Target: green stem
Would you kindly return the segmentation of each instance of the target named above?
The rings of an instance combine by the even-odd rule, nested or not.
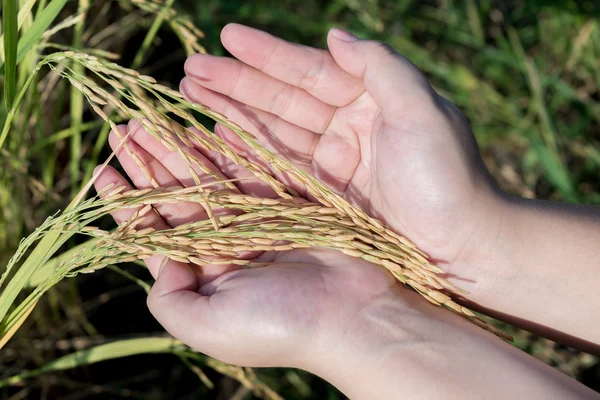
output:
[[[165,19],[161,12],[155,19],[151,27],[148,31],[145,38],[132,63],[131,68],[135,70],[141,65],[143,61],[147,51],[151,45],[157,33]],[[174,3],[174,0],[167,0],[164,6],[166,8],[172,7]]]
[[[70,107],[71,125],[74,130],[71,140],[70,147],[70,155],[69,168],[70,174],[72,195],[75,195],[78,189],[78,181],[80,169],[80,163],[82,156],[82,132],[81,125],[83,120],[84,106],[84,101],[83,94],[76,88],[72,86],[70,98]],[[78,14],[83,14],[84,16],[75,26],[74,33],[73,48],[77,50],[81,49],[83,44],[83,36],[85,20],[85,15],[90,4],[88,0],[79,0]],[[72,68],[75,75],[83,75],[85,72],[84,66],[79,63],[75,62]]]
[[[6,109],[10,109],[14,101],[16,90],[17,53],[18,47],[18,8],[19,10],[18,0],[2,0],[3,10],[4,45],[5,59],[4,100]]]
[[[45,61],[40,62],[40,63],[35,71],[33,71],[21,89],[5,119],[4,126],[1,134],[0,135],[0,150],[1,150],[5,141],[12,124],[13,119],[14,119],[16,114],[17,108],[22,100],[26,93],[28,88],[34,80],[37,73]]]

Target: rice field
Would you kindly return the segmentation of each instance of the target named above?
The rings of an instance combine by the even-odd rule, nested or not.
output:
[[[145,296],[152,282],[140,260],[156,254],[189,264],[235,264],[246,268],[261,267],[248,255],[266,251],[278,252],[313,247],[333,249],[383,267],[430,302],[462,316],[598,390],[600,365],[594,356],[563,347],[497,321],[476,315],[450,298],[462,291],[437,274],[441,271],[408,239],[356,208],[313,177],[259,144],[255,137],[219,113],[185,100],[176,89],[186,56],[196,53],[224,54],[217,37],[221,27],[231,21],[247,23],[291,40],[321,47],[328,28],[341,25],[364,37],[387,41],[425,71],[439,92],[460,106],[470,120],[488,167],[503,190],[525,197],[598,204],[598,130],[600,32],[593,5],[516,4],[442,1],[423,4],[412,1],[267,2],[142,0],[104,1],[3,1],[3,107],[0,113],[0,264],[4,269],[0,284],[1,387],[6,398],[51,397],[103,397],[179,398],[202,395],[212,398],[343,398],[333,387],[303,372],[292,370],[255,370],[227,365],[196,352],[164,334],[145,308]],[[188,167],[194,183],[187,187],[161,187],[128,146],[128,134],[141,128],[177,154]],[[92,186],[103,168],[119,168],[107,143],[110,131],[120,134],[120,147],[134,158],[152,186],[143,190],[109,186],[95,194]],[[218,155],[249,172],[248,178],[268,187],[274,195],[263,197],[239,192],[239,179],[230,179],[199,162],[186,150],[196,147]],[[209,218],[162,231],[147,226],[157,207],[183,201],[200,205]],[[230,129],[258,158],[240,154],[212,130],[216,122]],[[116,227],[107,215],[121,209],[135,210]],[[136,128],[124,133],[117,125],[133,118]],[[309,200],[298,198],[298,186]]]

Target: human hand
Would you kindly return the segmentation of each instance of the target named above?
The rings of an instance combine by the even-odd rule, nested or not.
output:
[[[467,291],[471,306],[556,340],[587,349],[598,348],[580,340],[598,344],[599,324],[588,325],[594,308],[578,307],[583,311],[573,314],[572,307],[577,304],[596,304],[597,239],[600,216],[596,210],[517,200],[500,191],[492,181],[482,161],[468,123],[457,108],[433,90],[424,76],[414,65],[385,44],[373,41],[360,40],[346,31],[334,29],[328,35],[328,51],[292,44],[251,28],[233,24],[222,31],[222,44],[238,59],[201,55],[192,56],[185,64],[186,77],[181,84],[181,91],[189,100],[200,102],[223,114],[256,136],[260,143],[308,171],[356,206],[387,223],[395,231],[407,237],[428,254],[457,286]],[[218,125],[217,132],[244,153],[251,153],[234,133]],[[577,273],[565,274],[565,265],[577,266]],[[302,195],[304,190],[290,181]],[[287,178],[273,171],[281,179]]]
[[[186,64],[187,77],[181,83],[181,90],[191,101],[198,101],[224,114],[256,135],[261,142],[310,172],[359,207],[385,220],[397,230],[408,235],[427,250],[433,250],[436,258],[453,258],[458,248],[441,234],[457,226],[452,234],[459,243],[471,224],[471,216],[462,225],[457,223],[474,198],[487,189],[478,161],[478,154],[468,127],[453,107],[435,94],[421,73],[409,62],[382,44],[358,40],[344,31],[334,30],[328,39],[333,56],[328,52],[292,45],[259,31],[232,24],[223,31],[223,42],[232,52],[251,65],[274,48],[269,62],[262,67],[273,77],[239,61],[202,55],[192,57]],[[299,267],[302,271],[313,270],[315,283],[306,287],[319,287],[318,280],[348,282],[340,288],[328,284],[321,296],[337,300],[344,297],[353,298],[351,304],[344,304],[345,310],[362,307],[365,300],[377,296],[393,287],[393,280],[377,268],[336,253],[296,251],[280,256],[261,256],[276,264],[282,262],[312,265]],[[190,185],[194,183],[185,164],[176,153],[171,153],[157,140],[135,125],[135,121],[130,124],[130,147],[151,171],[159,185]],[[212,266],[196,272],[196,281],[185,280],[187,287],[218,287],[231,285],[231,277],[262,272],[239,272],[224,274],[231,268]],[[158,210],[163,219],[157,227],[172,226],[206,217],[202,207],[186,205],[161,205]],[[150,182],[125,150],[116,151],[122,165],[138,187],[148,187]],[[217,172],[220,168],[230,177],[238,177],[243,171],[228,171],[223,159],[198,149],[189,150],[193,156]],[[217,126],[217,132],[247,157],[253,157],[234,134],[222,126]],[[307,318],[330,318],[340,313],[308,308]],[[109,169],[96,184],[101,187],[110,181],[123,180]],[[222,311],[216,314],[233,320],[243,320],[243,315],[255,315],[257,311],[239,314],[241,308],[237,306],[235,316]],[[287,294],[281,308],[287,309],[304,300]],[[267,188],[246,187],[241,190],[267,196]],[[282,274],[285,269],[278,266],[262,282]],[[147,263],[156,278],[158,260],[150,259]],[[302,323],[307,337],[315,336],[308,328],[311,324]],[[111,145],[116,149],[120,141],[111,134]],[[166,273],[189,270],[182,268],[166,268]],[[282,281],[277,285],[266,284],[265,289],[286,286]],[[363,296],[352,282],[362,282]],[[263,304],[260,300],[255,310],[268,310]],[[255,282],[250,290],[257,291],[261,286]],[[186,332],[174,332],[177,337],[186,337]],[[435,226],[439,229],[423,230],[423,226]],[[287,83],[295,81],[305,90]],[[238,295],[246,293],[239,289],[231,293]],[[276,110],[281,101],[286,105],[280,110]],[[323,297],[316,304],[328,304]],[[232,46],[243,50],[240,56]],[[280,321],[269,326],[284,326]],[[304,195],[304,188],[295,186]],[[267,112],[276,112],[281,118]]]
[[[321,353],[339,343],[340,339],[365,306],[378,297],[396,297],[391,293],[397,289],[396,281],[380,267],[335,251],[312,249],[299,249],[291,251],[263,253],[257,260],[271,265],[257,269],[238,269],[234,266],[212,265],[202,267],[169,260],[165,265],[160,255],[145,260],[152,275],[157,279],[148,298],[149,309],[168,331],[192,347],[226,362],[249,366],[285,366],[306,367],[305,360],[314,360],[314,353]],[[161,141],[145,131],[138,121],[133,120],[126,126],[119,126],[119,133],[112,132],[108,140],[122,166],[133,182],[139,189],[152,187],[152,181],[162,187],[195,185],[187,164],[178,153],[169,151]],[[155,204],[158,213],[149,213],[139,228],[152,227],[159,230],[208,218],[201,205],[194,203]],[[200,148],[189,148],[181,147],[202,164],[233,179],[243,176],[247,171],[230,167],[225,158],[211,153],[203,154]],[[94,182],[99,191],[108,185],[132,187],[114,168],[105,167]],[[240,190],[262,196],[270,195],[270,188],[248,181],[239,181]],[[128,220],[135,210],[125,209],[112,214],[118,223]],[[205,184],[211,178],[197,169]],[[127,149],[120,142],[126,136]],[[140,168],[139,161],[145,166],[146,173]]]
[[[493,267],[492,263],[482,263],[478,257],[493,245],[501,212],[496,212],[501,198],[487,174],[468,124],[456,107],[435,93],[424,76],[414,65],[383,43],[361,40],[342,30],[333,29],[328,36],[328,51],[292,44],[251,28],[233,24],[224,28],[222,35],[223,44],[237,59],[204,55],[193,55],[185,64],[186,77],[181,84],[181,91],[189,100],[199,102],[223,114],[256,136],[259,142],[317,177],[342,196],[368,213],[383,220],[396,231],[408,237],[433,258],[448,274],[460,276],[459,286],[474,294],[475,299],[484,301],[488,290],[487,273],[481,265]],[[247,155],[250,151],[233,133],[223,126],[217,126],[218,133]],[[305,188],[289,183],[303,195]]]
[[[462,254],[481,216],[476,210],[482,209],[491,192],[468,126],[457,110],[433,91],[422,74],[408,61],[381,43],[359,40],[344,31],[333,30],[328,40],[331,53],[286,43],[265,33],[237,25],[229,25],[223,32],[223,44],[243,61],[202,55],[192,57],[186,64],[187,77],[182,81],[181,90],[192,101],[198,101],[224,114],[257,136],[261,142],[308,171],[362,209],[385,220],[396,230],[408,236],[435,258],[455,263]],[[243,321],[251,314],[260,324],[295,332],[293,321],[276,319],[287,312],[297,316],[294,307],[303,303],[305,314],[298,321],[305,338],[285,339],[292,346],[316,336],[304,319],[335,321],[343,308],[352,319],[365,302],[390,290],[395,282],[380,269],[337,253],[298,250],[284,255],[262,255],[274,265],[265,270],[230,272],[231,267],[215,266],[190,269],[181,265],[165,268],[165,274],[180,273],[181,288],[163,276],[162,282],[171,282],[166,290],[174,294],[183,289],[200,288],[201,293],[232,285],[232,279],[247,274],[265,277],[229,292],[230,311],[220,309],[215,315],[226,320]],[[185,162],[133,122],[126,128],[121,126],[122,136],[130,129],[129,147],[144,163],[160,186],[194,185]],[[150,221],[159,229],[207,217],[201,205],[159,205],[157,221]],[[215,172],[221,170],[233,179],[245,173],[239,169],[229,170],[225,159],[198,149],[185,149]],[[157,311],[161,283],[159,279],[148,302],[157,317],[165,326],[182,325],[173,309],[179,309],[187,316],[187,307],[163,307],[167,314]],[[116,154],[137,187],[150,187],[149,179],[123,148]],[[198,342],[198,335],[207,338],[205,329],[175,329],[175,335],[210,353],[204,341]],[[278,351],[264,331],[240,330],[259,335],[255,341],[235,335],[245,348],[261,348],[261,339],[272,351]],[[247,157],[252,157],[248,148],[223,126],[217,126],[216,131]],[[264,285],[265,292],[255,305],[248,303],[248,309],[231,306],[247,297],[245,289],[259,294]],[[108,169],[95,184],[99,187],[124,179]],[[268,196],[268,188],[239,182],[242,191]],[[270,307],[264,307],[267,299],[274,301],[273,288],[286,288],[286,294]],[[315,282],[302,285],[295,296],[282,275],[295,285],[307,279]],[[158,276],[159,256],[146,261],[154,276]],[[317,291],[310,297],[316,306],[310,307],[302,295],[307,288]],[[257,359],[241,357],[235,362],[252,365]],[[118,149],[120,140],[113,134],[110,139],[111,147]],[[228,344],[231,354],[239,358],[242,352]],[[279,360],[261,351],[271,363]],[[216,350],[216,354],[227,360],[229,355]],[[119,221],[126,217],[126,211],[115,216]],[[304,188],[295,186],[298,191],[306,196]],[[338,321],[337,327],[345,327],[345,321]],[[230,326],[230,336],[239,331]],[[278,263],[286,263],[291,270],[281,267]],[[321,308],[322,304],[331,304],[331,309]],[[257,311],[267,314],[257,319]]]
[[[422,389],[440,372],[445,374],[447,387],[461,388],[459,374],[437,369],[440,359],[475,366],[473,348],[494,353],[498,367],[511,358],[522,359],[521,371],[531,363],[498,342],[488,343],[490,338],[458,318],[419,300],[416,294],[401,289],[380,267],[333,252],[318,250],[296,250],[281,254],[262,254],[261,260],[272,265],[256,270],[234,270],[220,266],[196,267],[171,261],[160,271],[161,257],[146,260],[156,281],[148,300],[149,308],[166,329],[195,348],[224,361],[247,366],[295,366],[319,373],[347,392],[368,398],[387,398],[403,389]],[[494,207],[494,189],[487,179],[466,124],[450,105],[433,93],[422,76],[409,63],[377,43],[359,42],[371,48],[353,50],[350,54],[360,60],[363,55],[365,74],[362,89],[356,77],[363,74],[353,66],[348,67],[356,76],[335,74],[320,79],[313,66],[311,90],[338,106],[329,123],[320,136],[294,124],[314,124],[316,120],[302,122],[300,113],[290,113],[290,122],[237,102],[185,79],[181,88],[190,100],[198,100],[247,128],[279,153],[299,163],[353,203],[387,221],[391,226],[407,235],[437,258],[454,254],[447,266],[451,267],[465,250],[444,241],[438,231],[421,230],[418,216],[447,228],[449,236],[470,244],[478,221],[468,216],[461,221],[452,210],[463,207],[480,216]],[[194,185],[187,166],[153,137],[135,126],[135,120],[130,126],[129,147],[151,171],[152,178],[161,186]],[[158,205],[159,215],[153,214],[145,223],[160,229],[207,217],[199,204]],[[245,173],[229,167],[222,159],[199,148],[185,150],[213,170],[221,170],[232,179]],[[121,148],[116,154],[137,187],[150,187],[150,182],[130,155]],[[286,104],[305,98],[297,107],[311,115],[319,106],[303,91],[290,90]],[[112,182],[120,186],[127,183],[114,169],[106,168],[95,183],[99,189]],[[406,97],[401,108],[386,104],[399,84],[414,94],[412,102]],[[360,375],[370,382],[389,382],[398,369],[406,379],[378,387],[356,385],[351,376]],[[361,47],[355,42],[336,43],[330,37],[330,49],[343,65],[344,52],[338,46]],[[239,182],[242,192],[268,196],[267,188]],[[216,130],[242,152],[249,151],[222,126]],[[350,92],[359,97],[345,106],[331,85],[333,81],[351,101]],[[391,79],[388,86],[366,79],[374,67],[373,75]],[[337,65],[325,52],[322,71],[329,71]],[[422,362],[397,369],[399,360],[417,358]],[[126,220],[133,210],[123,210],[114,215],[118,222]],[[326,155],[341,151],[350,156],[340,160]],[[274,87],[263,80],[259,87],[266,93]],[[387,70],[393,66],[404,74],[404,80]],[[418,209],[414,217],[396,205]],[[269,134],[280,135],[285,147],[269,138]],[[120,144],[114,133],[109,141],[115,150]],[[393,159],[400,150],[407,152],[404,160]],[[232,63],[224,60],[201,57],[207,62]],[[264,33],[244,33],[250,41]],[[398,164],[406,177],[391,168]],[[452,221],[462,223],[452,233]],[[449,138],[438,137],[440,131],[448,133]],[[364,187],[367,199],[357,193]],[[309,152],[301,152],[311,140]],[[348,136],[351,132],[356,139],[354,145]],[[228,70],[222,65],[212,72]],[[261,130],[271,125],[273,132]],[[500,382],[494,388],[507,387]]]

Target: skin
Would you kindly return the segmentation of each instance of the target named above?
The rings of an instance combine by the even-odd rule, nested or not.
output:
[[[296,45],[242,25],[230,24],[222,31],[222,43],[235,59],[196,54],[186,61],[181,90],[189,101],[201,102],[255,134],[261,143],[317,177],[349,201],[411,239],[437,262],[457,285],[471,293],[466,301],[535,331],[587,349],[598,349],[600,326],[595,320],[599,302],[592,289],[599,284],[594,247],[600,237],[600,215],[592,210],[525,202],[508,197],[497,189],[485,169],[467,121],[456,107],[435,93],[422,73],[410,62],[383,43],[361,40],[346,31],[333,28],[328,37],[328,51]],[[224,266],[197,267],[170,261],[163,268],[160,256],[146,260],[151,274],[157,279],[148,298],[148,307],[165,329],[194,348],[226,362],[248,366],[286,366],[302,368],[324,377],[353,399],[396,398],[400,392],[419,398],[482,398],[515,397],[551,398],[594,397],[592,391],[452,314],[424,302],[416,294],[402,288],[381,268],[333,251],[312,249],[259,255],[258,259],[271,265],[246,271]],[[129,132],[128,143],[161,186],[194,185],[186,164],[133,121],[119,128],[122,134]],[[207,217],[200,205],[170,204],[161,206],[145,223],[159,229]],[[229,165],[226,160],[199,147],[185,149],[210,168],[232,178],[248,176],[248,171]],[[151,187],[150,182],[120,145],[120,139],[113,133],[109,141],[136,188]],[[95,183],[99,190],[109,184],[130,184],[111,167],[103,169]],[[244,155],[254,157],[229,129],[217,125],[216,132]],[[243,192],[267,197],[274,194],[259,183],[246,181],[238,185]],[[136,210],[121,210],[113,216],[120,223]],[[289,184],[306,196],[305,189],[290,180]],[[564,262],[572,266],[568,274]]]

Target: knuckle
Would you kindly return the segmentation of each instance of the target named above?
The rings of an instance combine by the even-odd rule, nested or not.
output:
[[[470,125],[467,118],[458,106],[453,103],[449,100],[443,97],[444,96],[437,95],[437,102],[439,109],[446,117],[449,120],[457,127],[465,127]]]
[[[302,72],[302,73],[297,86],[307,91],[308,91],[315,87],[319,80],[323,71],[325,63],[325,53],[320,51],[317,52],[320,61],[314,63],[311,67]]]
[[[400,54],[396,51],[393,47],[387,43],[378,41],[369,41],[367,44],[370,51],[377,55],[384,56],[395,56]]]
[[[155,295],[154,295],[152,290],[151,290],[146,299],[146,304],[151,314],[155,315],[156,313],[156,300]]]
[[[276,115],[284,115],[289,108],[293,101],[294,96],[296,91],[294,87],[290,85],[286,85],[273,99],[268,111]]]
[[[263,53],[263,56],[261,60],[258,65],[259,66],[258,70],[263,70],[267,68],[271,62],[272,59],[275,53],[277,52],[280,42],[278,39],[271,48]]]

